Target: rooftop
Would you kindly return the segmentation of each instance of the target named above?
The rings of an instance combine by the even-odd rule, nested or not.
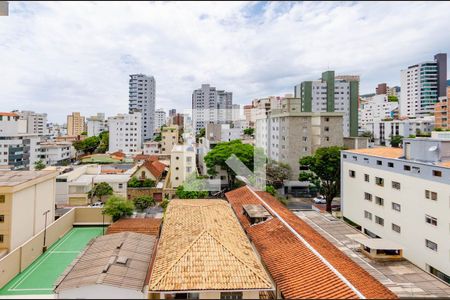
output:
[[[396,298],[394,294],[385,287],[362,268],[355,263],[307,224],[290,211],[275,198],[266,192],[254,192],[249,187],[245,186],[225,194],[231,204],[243,227],[255,245],[279,289],[285,298],[358,298],[357,292],[367,298]],[[243,207],[247,204],[263,205],[271,214],[273,218],[255,225],[251,225],[248,219],[243,213]]]
[[[18,171],[0,170],[0,187],[11,187],[36,180],[41,179],[50,175],[56,177],[57,173],[56,171]]]
[[[146,278],[151,260],[155,241],[155,237],[148,235],[130,232],[117,233],[101,236],[92,241],[70,266],[69,266],[56,283],[55,292],[87,286],[100,284],[104,284],[110,286],[141,291],[146,284]]]
[[[354,149],[344,151],[359,154],[382,157],[387,158],[399,158],[403,156],[403,149],[401,148],[382,147],[378,147],[374,148]]]
[[[166,212],[164,223],[155,258],[150,278],[149,291],[187,291],[210,290],[246,290],[250,289],[263,290],[274,290],[271,281],[248,240],[230,206],[226,201],[211,199],[201,200],[171,200]]]
[[[124,218],[115,222],[109,226],[107,230],[107,234],[112,234],[122,232],[132,232],[150,235],[157,236],[159,235],[160,226],[161,226],[162,219],[150,218]]]
[[[0,112],[0,116],[7,116],[18,117],[19,115],[15,113],[9,112]]]

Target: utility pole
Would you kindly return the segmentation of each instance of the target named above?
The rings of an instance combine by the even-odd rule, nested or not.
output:
[[[43,247],[43,251],[44,253],[47,249],[46,242],[46,236],[47,220],[47,216],[50,211],[51,210],[48,210],[43,213],[43,214],[45,217],[45,223],[44,232]]]
[[[105,226],[105,220],[104,222],[105,212],[103,208],[101,214],[102,212],[102,223],[103,223],[102,227],[103,235],[105,234],[105,228],[104,230]]]

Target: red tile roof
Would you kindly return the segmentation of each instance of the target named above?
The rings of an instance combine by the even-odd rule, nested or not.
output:
[[[311,250],[277,217],[272,214],[272,218],[259,224],[251,225],[247,218],[243,214],[243,204],[261,204],[270,212],[270,207],[286,222],[310,245],[344,277],[361,293],[367,298],[396,298],[396,296],[368,273],[307,224],[290,211],[275,198],[266,192],[257,192],[258,196],[262,198],[266,205],[246,186],[243,187],[226,193],[226,197],[231,204],[239,220],[252,241],[255,245],[275,282],[285,298],[358,298],[357,294]]]
[[[160,178],[162,175],[166,167],[166,165],[157,160],[156,161],[152,161],[146,160],[143,164],[143,166],[149,170],[153,175],[156,178]]]
[[[9,112],[0,112],[0,116],[7,116],[18,117],[19,115],[15,113]]]
[[[157,236],[159,235],[159,231],[161,224],[162,219],[150,218],[128,218],[126,219],[121,219],[115,222],[109,226],[107,230],[107,234],[110,234],[122,232],[131,232],[140,233],[144,234]]]
[[[123,152],[119,151],[117,151],[112,153],[111,152],[111,156],[115,156],[119,158],[124,158],[126,156]]]
[[[136,161],[137,160],[146,160],[153,161],[158,160],[158,156],[156,155],[149,155],[143,154],[140,154],[136,155],[132,158]]]

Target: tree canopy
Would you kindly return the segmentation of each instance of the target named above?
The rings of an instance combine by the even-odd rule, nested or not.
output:
[[[248,127],[250,128],[246,128],[243,130],[244,134],[251,136],[253,136],[254,132],[254,128]]]
[[[128,216],[132,215],[134,210],[134,206],[133,202],[129,201],[128,202],[125,198],[118,196],[111,196],[106,202],[103,210],[106,214],[111,216],[114,222],[120,219],[121,217]]]
[[[325,147],[317,149],[314,155],[300,158],[299,162],[301,166],[308,167],[309,171],[304,171],[299,174],[299,181],[310,181],[311,184],[317,187],[326,200],[326,210],[331,213],[331,205],[333,198],[339,195],[340,185],[340,152],[343,148],[335,146],[331,147]]]
[[[127,186],[133,188],[145,187],[150,188],[155,186],[155,181],[152,180],[148,178],[141,181],[135,176],[133,176],[128,182]]]
[[[228,142],[223,142],[219,143],[210,151],[207,154],[204,158],[204,160],[208,169],[208,174],[213,176],[218,174],[218,167],[226,171],[228,176],[228,183],[229,187],[233,187],[235,183],[236,175],[232,169],[226,164],[226,160],[231,157],[232,154],[235,154],[241,161],[244,165],[252,171],[254,170],[254,146],[248,144],[244,144],[239,140],[235,140]]]
[[[88,193],[88,197],[92,199],[96,197],[97,197],[101,200],[103,196],[112,195],[113,193],[113,189],[108,183],[104,182],[100,182],[100,183],[95,184],[92,188]]]
[[[35,162],[34,165],[35,170],[41,170],[45,168],[46,166],[46,164],[41,160],[39,160]]]
[[[390,143],[392,147],[394,147],[398,148],[402,142],[403,138],[403,136],[399,135],[394,135],[396,136],[391,136],[391,138]]]
[[[95,152],[100,153],[105,153],[108,151],[109,147],[109,131],[104,131],[99,134],[99,136],[100,142],[98,146],[95,151]]]
[[[277,189],[283,186],[283,181],[289,179],[289,177],[291,173],[291,167],[287,164],[279,162],[277,162],[273,160],[269,160],[269,161],[266,166],[266,181],[268,185],[272,185],[273,187]]]
[[[73,142],[73,147],[78,151],[80,151],[87,154],[92,154],[96,150],[100,143],[100,138],[96,136],[92,136],[87,138],[83,140]]]
[[[142,212],[143,211],[150,206],[156,205],[154,200],[151,196],[145,195],[142,196],[139,196],[134,198],[133,200],[135,208],[140,211]]]

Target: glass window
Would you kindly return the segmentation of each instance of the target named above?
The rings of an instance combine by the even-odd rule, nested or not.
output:
[[[393,168],[394,167],[394,163],[390,162],[388,162],[388,167]]]
[[[385,205],[384,204],[384,199],[379,197],[375,197],[375,203],[381,206]]]
[[[425,241],[426,247],[434,251],[437,251],[438,245],[435,243],[427,239]]]
[[[401,205],[397,203],[393,202],[392,203],[392,209],[400,212],[401,210]]]
[[[377,165],[382,165],[382,161],[381,160],[377,160]]]
[[[371,180],[368,178],[370,178],[368,174],[365,174],[364,177],[365,181],[368,182]]]
[[[402,185],[398,182],[392,181],[392,188],[399,190],[400,190],[401,186]]]
[[[367,219],[372,220],[372,214],[370,212],[366,211],[364,211],[364,217]]]
[[[378,225],[384,226],[384,219],[380,217],[376,216],[375,217],[375,223],[380,224]]]
[[[3,223],[5,218],[5,216],[4,215],[0,215],[0,223]]]
[[[384,179],[379,177],[376,177],[375,179],[375,183],[380,186],[384,186]]]
[[[402,232],[401,231],[401,227],[399,225],[392,223],[392,230],[398,233]]]
[[[434,226],[437,226],[437,220],[436,218],[429,215],[425,215],[425,219],[426,223],[430,224]]]
[[[353,178],[355,177],[355,171],[353,170],[349,170],[349,176]]]
[[[0,203],[5,203],[5,195],[0,195]]]
[[[433,176],[440,177],[442,177],[442,172],[437,170],[433,170]]]
[[[221,300],[239,300],[243,298],[243,293],[241,292],[221,292],[220,297]]]
[[[372,194],[365,192],[364,195],[364,199],[370,201],[372,201]]]

